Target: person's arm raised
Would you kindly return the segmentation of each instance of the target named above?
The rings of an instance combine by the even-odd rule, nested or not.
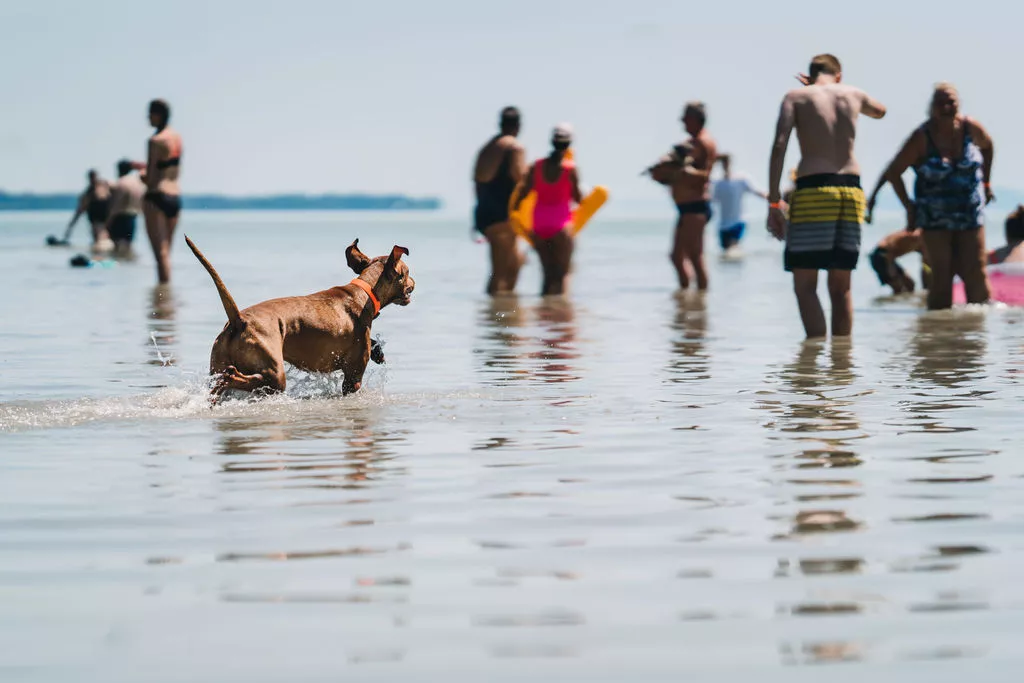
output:
[[[863,92],[861,92],[861,113],[870,118],[877,119],[881,119],[886,115],[887,111],[886,107],[881,103]]]

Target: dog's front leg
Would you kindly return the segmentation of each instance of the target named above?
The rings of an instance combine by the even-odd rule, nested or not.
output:
[[[362,381],[370,356],[369,343],[365,346],[361,346],[356,352],[349,355],[344,358],[341,367],[344,377],[342,387],[343,395],[349,395],[359,390],[361,386]]]

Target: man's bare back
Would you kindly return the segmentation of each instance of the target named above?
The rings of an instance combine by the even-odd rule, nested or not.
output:
[[[851,275],[859,258],[864,195],[860,185],[860,170],[854,153],[857,119],[860,114],[879,119],[885,116],[885,107],[859,89],[842,83],[842,69],[839,59],[831,54],[818,54],[811,61],[808,75],[800,74],[798,79],[805,87],[788,92],[782,102],[771,154],[768,198],[770,203],[767,228],[777,239],[785,240],[784,268],[793,273],[795,291],[803,325],[808,338],[826,337],[828,327],[817,291],[818,271],[828,270],[832,315],[831,331],[834,336],[848,336],[852,331],[853,311],[850,290]],[[780,187],[788,144],[796,127],[802,157],[797,169],[796,187],[788,213],[781,201]]]
[[[485,183],[493,180],[504,159],[509,155],[509,168],[513,179],[517,181],[522,177],[525,166],[525,148],[514,135],[500,135],[493,138],[481,148],[474,166],[474,182]]]
[[[859,88],[841,83],[831,83],[820,85],[812,85],[790,91],[787,95],[783,107],[790,106],[801,150],[801,158],[797,171],[799,177],[827,173],[859,175],[860,169],[854,153],[857,119],[860,113],[876,118],[885,110]]]

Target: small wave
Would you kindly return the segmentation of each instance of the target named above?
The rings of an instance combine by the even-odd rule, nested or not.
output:
[[[210,405],[211,378],[191,373],[178,373],[179,384],[162,388],[150,393],[123,396],[11,402],[0,403],[0,434],[33,430],[70,428],[98,423],[201,419],[248,418],[283,420],[308,418],[335,421],[349,413],[353,419],[369,410],[391,405],[439,406],[443,400],[492,398],[477,392],[465,390],[439,394],[429,392],[393,394],[385,391],[387,373],[385,368],[368,369],[362,389],[354,395],[342,397],[342,373],[329,375],[313,374],[291,369],[287,372],[287,393],[267,396],[254,396],[239,392],[229,392],[220,404]]]
[[[209,400],[211,383],[208,377],[182,376],[182,385],[165,387],[151,393],[123,396],[14,402],[0,404],[0,432],[16,432],[39,429],[68,428],[94,423],[163,419],[193,419],[256,416],[289,408],[299,409],[313,402],[323,403],[324,398],[342,400],[342,375],[313,375],[296,371],[288,376],[288,388],[286,394],[258,397],[235,393],[227,395],[222,403],[212,406]],[[366,388],[355,396],[344,399],[345,403],[365,406],[385,402],[383,388]]]

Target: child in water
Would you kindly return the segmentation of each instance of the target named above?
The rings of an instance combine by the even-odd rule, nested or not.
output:
[[[573,206],[582,200],[578,172],[574,163],[567,157],[572,141],[572,128],[567,124],[561,124],[554,129],[551,140],[552,152],[548,157],[536,161],[524,179],[524,185],[518,194],[513,210],[518,209],[521,202],[532,191],[536,191],[536,202],[533,215],[533,244],[541,263],[543,271],[542,295],[560,295],[565,293],[574,247],[574,238],[570,228],[573,224]]]

